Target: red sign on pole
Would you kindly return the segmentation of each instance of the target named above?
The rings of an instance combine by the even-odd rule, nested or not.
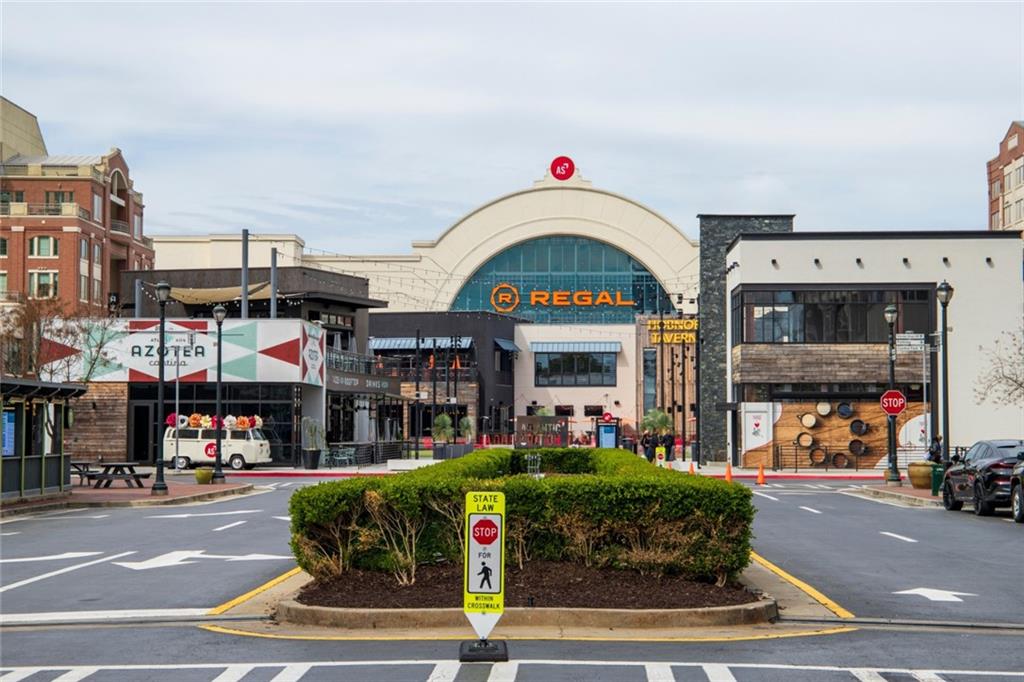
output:
[[[553,177],[558,180],[563,181],[570,179],[573,175],[575,171],[575,165],[571,158],[564,156],[560,156],[553,160],[550,167],[550,171]]]
[[[907,406],[907,401],[905,396],[901,391],[895,390],[887,390],[881,397],[880,402],[882,409],[887,415],[896,416],[903,412]]]
[[[605,412],[602,416],[602,421],[606,423],[611,423],[614,419],[613,415],[609,412]]]
[[[211,442],[206,444],[204,448],[204,452],[207,456],[211,458],[215,458],[217,449],[215,442]]]
[[[499,533],[497,525],[489,519],[485,518],[477,522],[472,529],[472,538],[478,543],[484,545],[491,545],[498,537]]]

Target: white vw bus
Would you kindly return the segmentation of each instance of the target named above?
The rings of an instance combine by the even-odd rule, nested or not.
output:
[[[166,466],[173,467],[175,463],[177,438],[177,468],[186,468],[199,465],[213,465],[216,455],[216,433],[215,429],[167,427],[164,436],[164,460]],[[257,428],[221,431],[222,465],[235,470],[250,469],[257,465],[271,462],[270,445],[261,430]]]

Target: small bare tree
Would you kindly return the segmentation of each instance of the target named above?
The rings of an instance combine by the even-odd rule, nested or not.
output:
[[[1024,407],[1024,332],[1004,332],[988,347],[978,347],[988,361],[988,367],[977,378],[974,390],[976,400],[979,404],[986,401],[1011,406]]]

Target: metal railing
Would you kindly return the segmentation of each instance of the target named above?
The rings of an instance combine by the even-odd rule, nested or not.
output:
[[[331,348],[327,348],[326,355],[326,361],[328,368],[344,372],[383,376],[395,376],[398,369],[398,364],[396,360],[377,356],[369,356]]]
[[[87,220],[91,219],[90,211],[74,202],[48,203],[2,202],[0,206],[0,215],[9,216],[77,216]]]
[[[113,231],[129,235],[131,234],[129,223],[121,220],[111,219],[110,226]]]
[[[346,463],[340,466],[365,466],[386,463],[388,459],[401,459],[408,458],[413,446],[413,441],[379,441],[375,442],[336,442],[328,443],[328,452],[347,452],[352,454],[351,464]]]
[[[827,446],[817,446],[809,448],[793,445],[775,445],[773,453],[772,471],[794,470],[794,472],[819,470],[824,471],[839,469],[851,469],[859,471],[886,471],[889,467],[888,453],[884,451],[872,466],[866,466],[862,461],[869,457],[868,452],[858,456],[845,449],[831,448]],[[925,460],[929,448],[922,446],[899,446],[897,450],[897,466],[902,472],[912,462]],[[969,448],[962,446],[950,447],[950,456],[957,454],[962,455]],[[870,458],[879,457],[879,453],[871,452]]]

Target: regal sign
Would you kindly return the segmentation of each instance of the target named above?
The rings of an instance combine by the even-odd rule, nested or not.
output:
[[[532,290],[527,293],[529,306],[550,307],[598,307],[602,306],[621,307],[633,307],[635,304],[633,300],[628,299],[620,292],[581,290]],[[508,313],[513,311],[520,305],[521,299],[519,289],[514,285],[507,283],[500,283],[492,289],[490,300],[495,312]]]

